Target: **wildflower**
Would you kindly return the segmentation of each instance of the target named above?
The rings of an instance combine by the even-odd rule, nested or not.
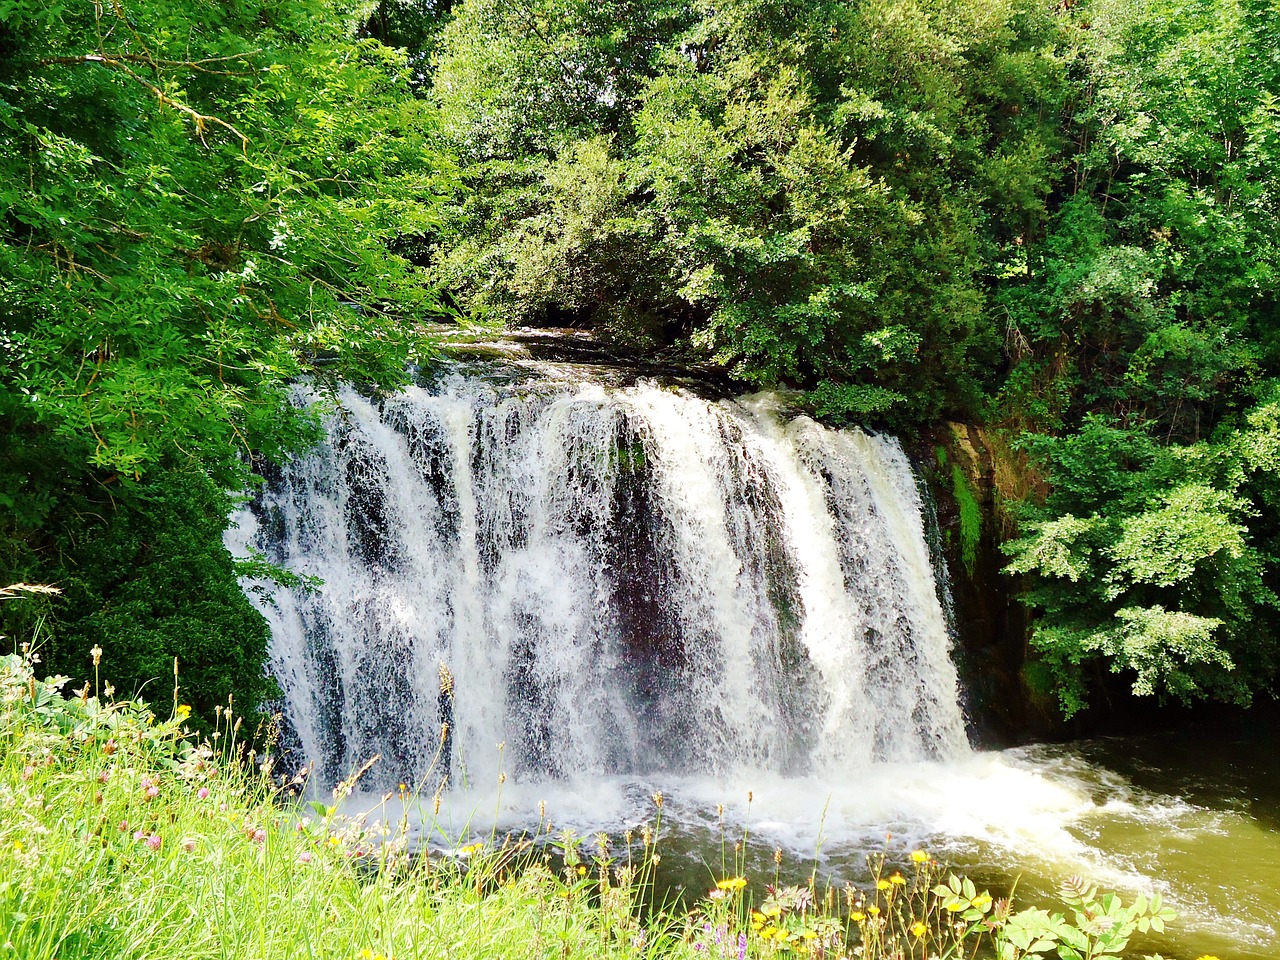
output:
[[[663,809],[664,799],[663,794],[659,791],[653,794],[652,798],[658,810]]]
[[[95,668],[99,666],[103,650],[99,645],[95,644],[90,652],[92,659],[92,664]]]
[[[187,837],[182,840],[181,845],[184,852],[191,853],[195,852],[197,844],[196,839],[191,837]]]
[[[145,839],[147,835],[145,831],[141,830],[136,830],[133,834],[134,841],[141,841]]]
[[[179,720],[185,720],[189,718],[193,708],[187,704],[179,704],[176,709],[176,715]]]
[[[308,864],[312,862],[312,855],[310,851],[304,850],[299,853],[298,861],[303,864]]]
[[[256,828],[251,835],[251,840],[256,844],[263,844],[267,837],[266,831],[261,828]]]
[[[206,787],[202,787],[197,790],[196,795],[198,799],[203,800],[207,799],[210,795],[210,791]]]
[[[860,924],[866,920],[866,915],[860,911],[853,911],[850,916],[853,921]]]
[[[910,858],[914,864],[924,864],[928,859],[928,854],[923,850],[916,850],[911,853]]]
[[[103,746],[103,753],[109,756],[114,755],[117,750],[117,745],[113,738],[109,738]]]
[[[922,921],[915,921],[910,928],[910,931],[913,936],[917,938],[922,938],[928,929]]]
[[[884,879],[879,879],[876,884],[876,889],[882,891],[889,890],[891,885],[889,881]]]
[[[979,909],[983,910],[992,904],[993,899],[988,892],[984,891],[973,898],[971,905]]]
[[[147,847],[153,851],[157,851],[161,848],[162,842],[162,838],[157,834],[153,833],[146,838],[144,842]]]
[[[877,905],[872,905],[867,908],[867,912],[873,917],[875,917],[879,915],[881,911]]]
[[[580,876],[584,876],[587,872],[586,866],[580,865],[577,868],[577,874]]]
[[[746,960],[747,950],[747,936],[745,932],[740,932],[738,938],[738,960]]]
[[[905,885],[907,881],[905,879],[900,873],[894,873],[889,879],[890,883],[896,886],[900,886]]]
[[[743,876],[723,879],[717,882],[716,887],[721,890],[735,892],[743,890],[747,885],[747,881]]]
[[[121,832],[128,832],[129,825],[127,820],[122,820],[118,825],[118,830]]]

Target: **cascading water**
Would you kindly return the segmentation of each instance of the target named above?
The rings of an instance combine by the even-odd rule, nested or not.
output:
[[[325,582],[319,591],[279,591],[264,611],[272,625],[271,669],[281,684],[288,721],[322,781],[331,783],[377,753],[373,784],[426,783],[449,767],[453,780],[490,781],[500,761],[517,778],[749,770],[844,776],[871,763],[952,757],[968,749],[911,466],[895,439],[827,429],[804,417],[785,420],[768,395],[721,403],[645,382],[623,388],[551,379],[506,384],[456,375],[377,402],[343,390],[326,446],[289,466],[242,520],[242,535],[274,561]],[[442,667],[454,678],[450,703],[438,691]],[[441,726],[452,723],[449,756],[442,764]]]
[[[786,417],[769,396],[717,402],[651,383],[611,386],[545,365],[519,373],[455,374],[375,403],[350,389],[340,393],[327,444],[285,467],[237,521],[228,543],[324,581],[316,591],[278,589],[260,606],[272,625],[270,667],[283,691],[283,708],[318,792],[380,754],[350,802],[375,817],[409,822],[424,842],[449,846],[479,831],[542,827],[542,810],[576,830],[622,832],[653,817],[652,792],[663,790],[669,882],[702,886],[729,829],[745,840],[735,859],[753,876],[774,875],[774,850],[845,879],[859,877],[868,851],[927,846],[959,869],[994,879],[1017,874],[1019,893],[1051,903],[1054,882],[1075,873],[1124,892],[1159,890],[1181,912],[1188,943],[1161,949],[1170,956],[1274,957],[1280,944],[1261,863],[1280,863],[1278,835],[1243,815],[1233,787],[1203,805],[1143,787],[1075,748],[1031,748],[981,754],[967,745],[915,480],[897,441]],[[1236,865],[1252,857],[1261,887],[1241,879]],[[442,666],[454,678],[451,698],[439,690]],[[400,781],[425,792],[399,803]]]

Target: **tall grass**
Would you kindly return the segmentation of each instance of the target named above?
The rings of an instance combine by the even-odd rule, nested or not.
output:
[[[27,960],[410,960],[414,958],[648,958],[744,960],[748,957],[900,958],[1057,955],[1069,960],[1118,956],[1134,929],[1158,929],[1170,912],[1146,900],[1128,906],[1083,884],[1067,893],[1075,919],[1032,909],[1017,912],[961,879],[944,876],[923,850],[900,873],[876,858],[869,888],[802,886],[754,883],[742,874],[741,843],[721,866],[722,877],[689,912],[650,905],[663,801],[655,794],[651,820],[623,838],[560,836],[556,861],[526,841],[481,840],[445,853],[409,850],[406,823],[394,830],[341,816],[336,806],[306,805],[293,796],[297,784],[272,775],[271,763],[239,743],[241,718],[220,710],[215,736],[199,744],[183,731],[185,709],[176,701],[165,719],[143,704],[99,698],[88,687],[64,697],[59,680],[39,681],[30,653],[0,658],[0,957]]]

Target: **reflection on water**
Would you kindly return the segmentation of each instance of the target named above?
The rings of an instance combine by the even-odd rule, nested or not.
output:
[[[1015,885],[1018,902],[1053,907],[1055,887],[1066,878],[1077,874],[1126,896],[1157,892],[1180,914],[1167,936],[1134,943],[1134,955],[1158,951],[1170,960],[1190,960],[1209,953],[1226,960],[1263,960],[1280,956],[1280,834],[1276,829],[1277,777],[1261,769],[1257,727],[1236,735],[1207,728],[1151,737],[1097,740],[1070,746],[1037,745],[1000,752],[979,753],[948,763],[877,764],[842,783],[764,773],[725,780],[710,777],[598,778],[589,782],[507,782],[499,793],[479,789],[448,794],[436,818],[428,801],[419,809],[386,809],[390,821],[406,815],[429,846],[450,846],[462,836],[539,830],[539,809],[546,809],[541,830],[570,828],[583,837],[602,830],[617,838],[627,829],[655,822],[654,792],[662,790],[662,880],[673,895],[699,895],[733,863],[734,844],[743,841],[749,877],[761,884],[774,878],[774,850],[783,851],[782,880],[803,881],[816,868],[820,882],[866,881],[866,855],[882,851],[906,867],[910,851],[925,846],[946,864],[1003,893]],[[354,808],[374,802],[367,796],[349,801]]]

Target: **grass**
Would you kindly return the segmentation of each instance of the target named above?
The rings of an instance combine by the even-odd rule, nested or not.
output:
[[[420,958],[629,958],[685,960],[810,957],[874,960],[998,956],[1010,960],[1049,953],[1071,960],[1119,956],[1134,930],[1159,929],[1171,912],[1144,898],[1129,906],[1082,883],[1063,893],[1074,917],[1013,907],[946,873],[922,850],[899,872],[875,856],[868,888],[766,885],[743,876],[736,852],[711,890],[689,911],[648,906],[656,863],[663,797],[655,794],[652,820],[621,838],[560,836],[556,860],[526,840],[481,840],[446,853],[409,851],[406,829],[391,830],[339,815],[336,805],[305,804],[294,795],[298,784],[273,775],[270,762],[239,742],[241,719],[222,710],[214,736],[200,743],[184,732],[184,708],[175,702],[166,720],[141,703],[100,700],[87,688],[65,697],[60,680],[37,680],[33,655],[0,657],[0,959],[43,960],[416,960]]]

